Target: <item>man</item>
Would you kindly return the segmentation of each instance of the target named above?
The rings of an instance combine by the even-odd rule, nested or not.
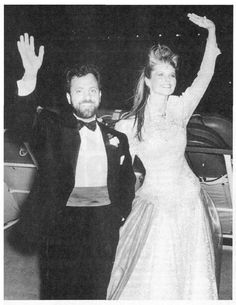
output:
[[[17,82],[18,92],[15,105],[15,130],[24,141],[28,140],[38,163],[38,176],[22,211],[22,215],[18,226],[20,231],[31,240],[40,240],[41,299],[105,299],[119,235],[119,229],[130,212],[134,193],[135,178],[127,139],[125,135],[107,127],[96,120],[96,112],[101,100],[100,76],[96,68],[88,65],[73,69],[68,72],[66,77],[67,97],[68,104],[62,107],[42,108],[35,121],[35,114],[37,107],[37,93],[36,86],[37,74],[42,64],[44,55],[44,47],[40,46],[38,57],[34,49],[34,38],[24,34],[17,43],[24,69],[24,77]]]

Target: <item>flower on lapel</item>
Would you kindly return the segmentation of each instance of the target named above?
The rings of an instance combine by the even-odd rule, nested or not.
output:
[[[121,155],[120,160],[120,165],[122,165],[124,161],[125,156],[123,155]]]
[[[118,138],[114,136],[114,137],[109,138],[109,143],[114,146],[118,147],[119,143],[120,143]]]

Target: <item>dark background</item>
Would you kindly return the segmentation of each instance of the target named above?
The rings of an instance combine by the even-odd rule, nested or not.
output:
[[[5,116],[5,126],[11,124],[11,108],[15,87],[15,80],[21,78],[23,72],[20,57],[17,50],[16,42],[21,34],[27,32],[35,37],[36,46],[43,44],[45,48],[44,62],[39,74],[38,82],[45,96],[55,96],[58,101],[64,98],[63,86],[64,72],[66,68],[74,63],[83,63],[88,62],[96,64],[100,69],[102,76],[102,99],[101,108],[112,109],[131,109],[133,92],[141,68],[144,64],[145,56],[149,47],[156,43],[166,44],[180,55],[180,69],[175,94],[179,94],[191,84],[199,68],[204,50],[207,31],[189,22],[186,16],[189,11],[201,15],[205,15],[216,23],[218,45],[221,50],[222,54],[218,57],[214,77],[199,105],[196,112],[217,113],[232,119],[232,88],[233,50],[233,5],[196,5],[192,6],[180,5],[27,5],[4,5],[4,26]],[[51,98],[42,98],[41,104],[43,106],[52,102]]]

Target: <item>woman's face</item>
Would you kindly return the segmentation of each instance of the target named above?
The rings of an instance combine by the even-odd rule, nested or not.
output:
[[[163,95],[167,96],[171,95],[174,91],[176,86],[176,73],[174,68],[168,63],[160,62],[160,63],[156,65],[154,69],[151,73],[151,75],[150,79],[146,78],[145,81],[147,85],[150,89],[150,93]]]

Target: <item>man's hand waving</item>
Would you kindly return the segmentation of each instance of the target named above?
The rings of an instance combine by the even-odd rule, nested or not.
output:
[[[35,50],[34,41],[34,37],[32,36],[29,37],[28,33],[24,33],[26,34],[20,36],[20,40],[17,43],[18,50],[20,54],[22,61],[23,66],[25,70],[24,79],[32,79],[37,77],[38,70],[39,70],[42,64],[44,55],[44,46],[40,46],[38,56],[36,55]]]

